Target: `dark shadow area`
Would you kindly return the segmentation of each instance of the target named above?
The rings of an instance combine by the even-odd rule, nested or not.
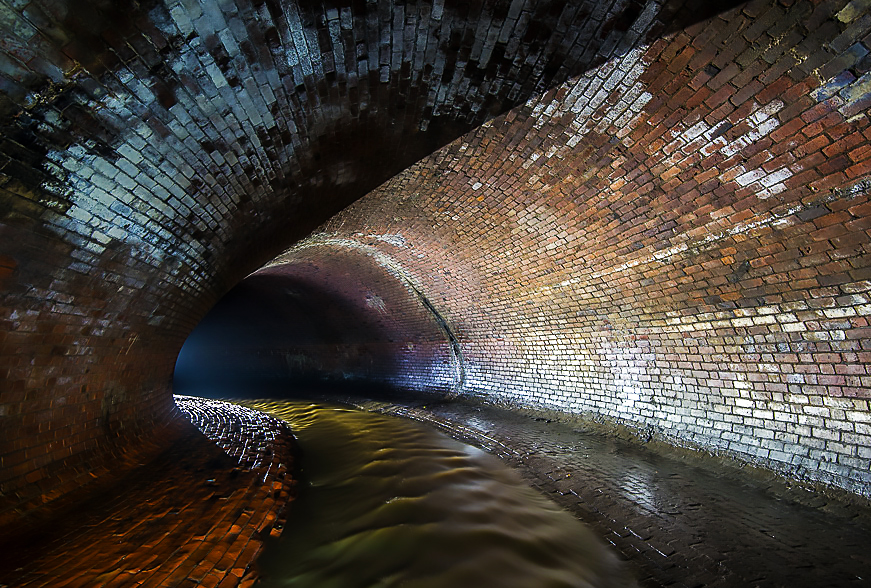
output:
[[[191,334],[179,354],[174,377],[174,393],[209,398],[283,396],[293,389],[316,390],[321,387],[364,386],[368,384],[367,373],[375,366],[383,372],[391,373],[393,360],[387,351],[391,336],[375,316],[363,314],[345,298],[294,278],[267,274],[252,276],[240,283],[217,304]]]

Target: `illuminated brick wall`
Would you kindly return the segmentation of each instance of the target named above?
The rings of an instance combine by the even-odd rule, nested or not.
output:
[[[395,265],[454,333],[464,362],[463,393],[579,411],[649,427],[670,436],[868,493],[867,316],[867,222],[869,16],[860,2],[530,2],[350,3],[339,7],[261,0],[134,2],[36,0],[0,4],[0,430],[0,520],[12,519],[63,496],[172,422],[171,380],[176,354],[195,325],[231,286],[366,193],[371,194],[321,229],[314,240],[358,243],[381,253],[366,259]]]
[[[140,441],[163,438],[157,429],[175,414],[169,390],[176,353],[197,322],[236,282],[348,204],[404,168],[481,123],[645,38],[680,29],[722,5],[671,0],[658,23],[650,19],[652,6],[622,0],[613,4],[546,2],[421,3],[355,2],[338,6],[275,0],[187,1],[32,0],[0,3],[0,375],[0,515],[14,518],[68,494]]]
[[[400,174],[322,227],[314,239],[352,239],[384,252],[416,277],[458,333],[466,361],[465,394],[511,403],[583,413],[631,425],[677,442],[724,452],[801,477],[829,482],[867,494],[871,488],[871,374],[865,373],[871,359],[871,268],[869,262],[871,131],[866,111],[871,99],[865,25],[851,7],[797,3],[790,8],[758,4],[735,9],[689,30],[632,50],[489,123]],[[402,243],[379,240],[371,235],[397,234]]]

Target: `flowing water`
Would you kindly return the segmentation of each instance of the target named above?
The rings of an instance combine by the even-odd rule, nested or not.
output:
[[[338,406],[297,401],[265,402],[252,401],[243,403],[288,421],[301,446],[300,494],[292,504],[286,530],[280,538],[269,543],[258,563],[261,573],[260,587],[336,588],[391,587],[424,588],[546,588],[634,586],[622,564],[584,525],[538,493],[496,458],[417,422]]]

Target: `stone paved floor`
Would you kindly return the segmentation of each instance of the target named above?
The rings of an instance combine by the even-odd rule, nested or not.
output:
[[[403,416],[436,425],[455,437],[492,452],[519,469],[532,484],[598,531],[633,565],[643,587],[814,587],[871,586],[871,511],[863,501],[846,502],[767,476],[752,475],[714,459],[679,458],[652,451],[639,444],[591,432],[580,423],[556,422],[539,416],[514,413],[492,407],[452,403],[392,403],[344,400],[368,409]]]
[[[107,495],[95,496],[42,531],[37,541],[20,550],[0,554],[0,586],[70,588],[150,586],[207,587],[251,586],[256,578],[251,565],[261,549],[265,536],[279,534],[283,524],[283,509],[293,494],[293,481],[287,470],[293,465],[290,435],[283,423],[261,413],[226,403],[176,396],[178,406],[206,436],[192,427],[155,461],[130,471]]]

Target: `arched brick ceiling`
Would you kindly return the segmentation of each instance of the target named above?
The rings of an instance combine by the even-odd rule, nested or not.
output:
[[[175,411],[168,392],[176,353],[193,326],[233,283],[348,204],[410,164],[491,117],[650,38],[683,27],[724,7],[711,3],[550,2],[320,3],[221,1],[118,2],[111,0],[0,2],[0,288],[3,328],[0,334],[2,489],[4,521],[45,504],[90,480],[88,473],[131,447],[125,440],[149,435]]]
[[[49,503],[90,479],[90,473],[172,421],[171,376],[177,352],[194,325],[234,283],[344,208],[402,171],[408,170],[360,210],[389,211],[394,186],[413,188],[432,213],[378,218],[379,229],[404,222],[430,244],[419,274],[455,242],[471,253],[451,261],[466,281],[489,273],[536,280],[556,272],[548,253],[568,238],[600,245],[604,259],[627,253],[639,273],[677,245],[706,244],[705,233],[721,224],[768,219],[760,226],[776,230],[784,211],[801,216],[810,243],[788,242],[787,252],[807,246],[808,263],[826,277],[815,286],[836,288],[863,280],[864,217],[857,183],[867,172],[868,14],[862,2],[565,2],[549,1],[409,3],[389,2],[316,3],[170,0],[163,2],[4,0],[0,5],[0,299],[0,392],[1,524]],[[487,277],[477,285],[464,281],[458,299],[474,311],[481,291],[496,293],[506,316],[515,316],[511,280]],[[747,254],[713,276],[711,288],[758,278],[761,300],[766,282]],[[681,284],[666,293],[678,304],[696,298],[687,290],[692,274],[678,272],[626,278],[625,292],[649,279]],[[528,259],[549,261],[512,266],[501,236],[530,235]],[[855,439],[846,451],[825,449],[852,473],[862,469]],[[852,212],[807,197],[835,189]],[[782,282],[815,279],[783,267],[772,274]],[[427,156],[491,119],[464,144]],[[432,288],[447,301],[452,279],[441,276]],[[818,296],[811,286],[799,285],[785,297]],[[566,257],[565,263],[594,263],[596,249],[588,257]],[[498,377],[516,372],[511,353]],[[364,234],[368,220],[346,215]],[[566,225],[554,224],[568,210],[576,214]],[[813,356],[810,361],[835,366],[835,359]],[[825,343],[803,341],[821,354]],[[502,201],[513,216],[499,217]],[[696,310],[678,305],[678,317]],[[651,299],[667,298],[653,287]]]
[[[154,264],[190,267],[217,277],[226,265],[236,263],[230,280],[273,255],[288,240],[302,236],[337,211],[405,167],[496,114],[664,32],[705,16],[693,3],[587,2],[461,2],[433,3],[349,2],[336,4],[277,2],[133,2],[30,2],[3,9],[7,28],[1,72],[3,122],[2,166],[5,214],[86,243],[97,255],[108,247],[129,246]],[[709,15],[726,5],[701,3]]]
[[[453,333],[440,342],[445,350],[455,338],[461,351],[451,359],[460,368],[452,391],[493,401],[580,413],[641,429],[645,438],[659,437],[765,465],[800,479],[833,484],[867,496],[871,491],[868,364],[871,269],[869,265],[869,107],[868,9],[852,3],[762,3],[739,7],[615,57],[497,117],[393,177],[317,229],[316,233],[274,260],[303,275],[325,259],[352,272],[365,265],[358,253],[410,284],[409,296],[425,295]],[[424,360],[408,374],[412,389],[430,369]],[[342,279],[324,280],[328,292],[341,293]],[[387,311],[402,297],[381,295]],[[362,303],[365,291],[342,293]],[[395,373],[375,374],[388,383]]]

